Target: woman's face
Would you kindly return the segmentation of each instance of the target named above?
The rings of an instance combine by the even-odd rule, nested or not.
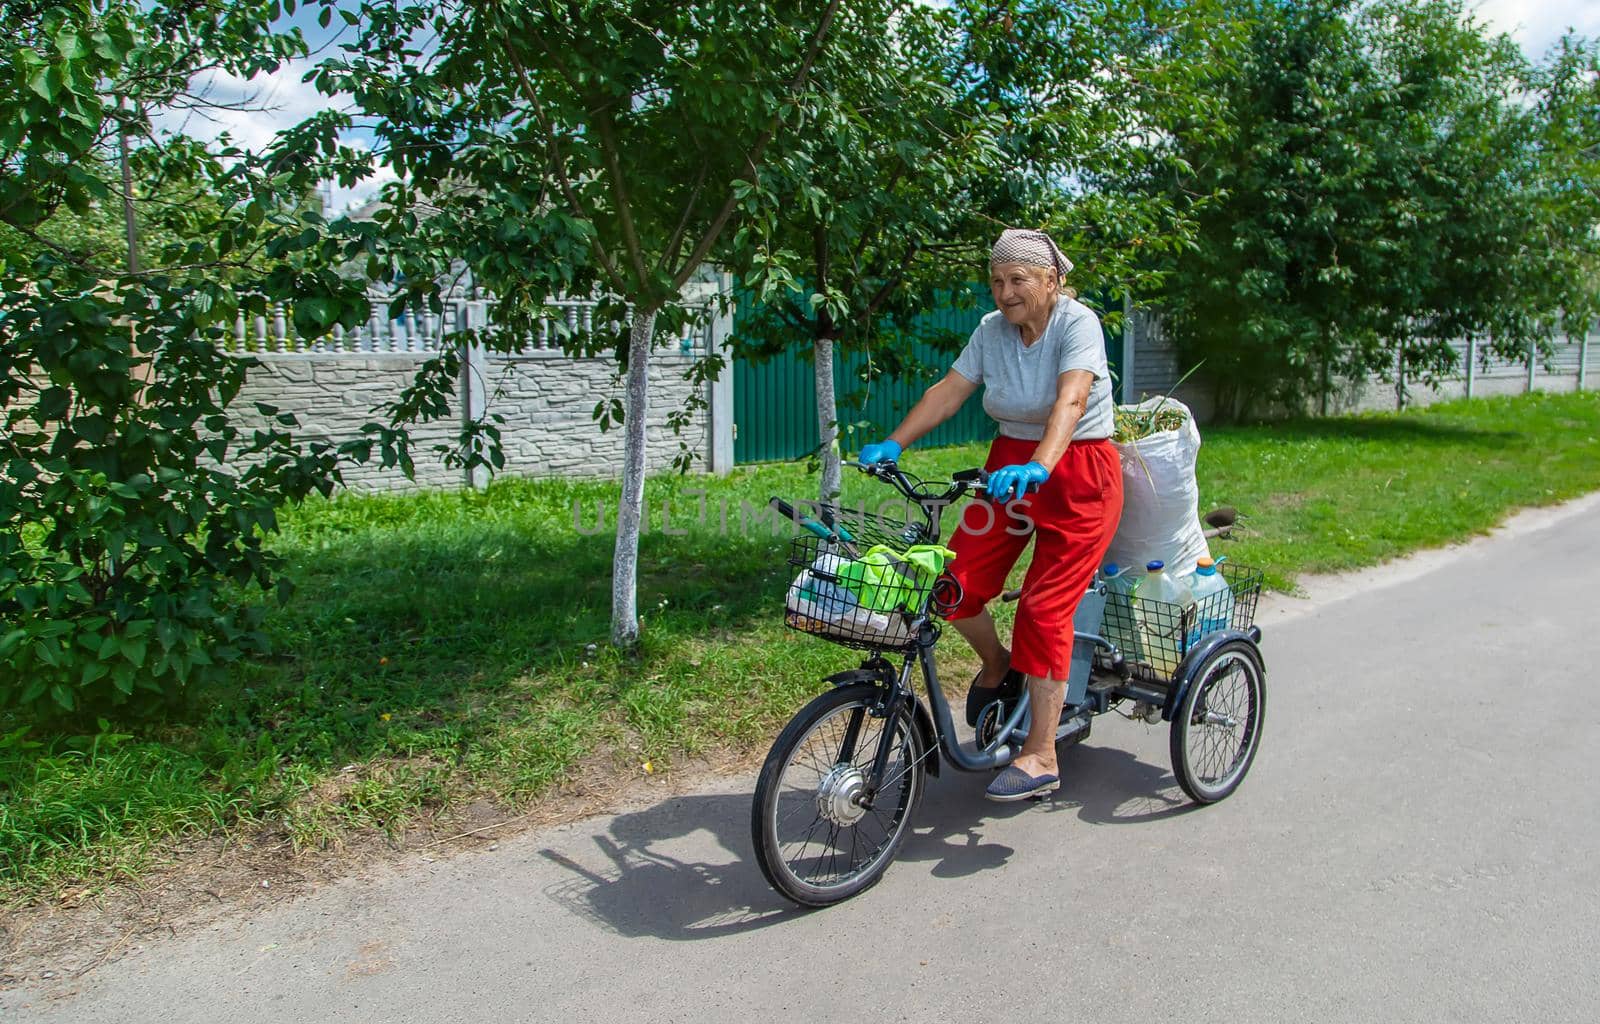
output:
[[[1026,324],[1041,328],[1046,323],[1057,298],[1058,288],[1055,274],[1047,269],[1020,263],[1003,263],[992,266],[990,282],[993,300],[1008,322],[1019,327]]]

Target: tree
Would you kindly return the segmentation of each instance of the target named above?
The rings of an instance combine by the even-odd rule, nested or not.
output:
[[[872,348],[878,371],[902,372],[910,366],[909,344],[920,336],[916,316],[931,305],[963,295],[991,230],[1018,212],[1017,175],[1002,154],[1003,114],[986,110],[958,80],[963,71],[962,27],[953,11],[914,6],[898,12],[893,31],[859,41],[858,59],[829,69],[818,81],[839,100],[822,108],[791,159],[762,180],[769,197],[764,218],[750,220],[731,239],[721,257],[758,301],[742,326],[743,358],[761,358],[788,351],[798,342],[811,350],[820,435],[822,501],[835,500],[841,488],[834,364],[837,347]]]
[[[237,584],[287,593],[262,539],[275,528],[278,506],[337,484],[340,454],[327,444],[304,449],[291,437],[292,417],[244,437],[228,413],[251,363],[225,354],[219,346],[237,313],[263,311],[269,301],[294,296],[306,330],[328,329],[318,276],[301,272],[307,250],[316,244],[315,215],[296,207],[300,194],[237,151],[210,152],[190,139],[156,136],[150,121],[160,111],[189,103],[192,77],[214,67],[248,78],[305,51],[299,33],[273,31],[279,3],[201,1],[175,5],[96,0],[5,4],[8,34],[0,47],[0,218],[8,245],[0,260],[0,411],[0,704],[82,714],[134,700],[174,699],[263,641]]]
[[[1536,160],[1541,172],[1530,184],[1543,237],[1523,252],[1527,266],[1519,284],[1533,311],[1560,311],[1561,327],[1570,335],[1584,335],[1600,312],[1600,44],[1570,35],[1561,39],[1543,64],[1535,68],[1528,84],[1535,96]]]
[[[639,638],[635,601],[650,357],[664,322],[682,317],[680,294],[729,228],[762,213],[771,196],[763,177],[791,171],[797,142],[834,98],[822,82],[853,55],[851,48],[884,33],[890,4],[772,3],[491,0],[481,3],[366,3],[351,18],[357,37],[315,74],[320,89],[351,94],[402,181],[385,189],[386,211],[371,225],[342,224],[347,257],[366,257],[369,277],[406,283],[400,303],[438,302],[441,283],[463,268],[496,297],[495,322],[472,341],[509,348],[558,292],[598,294],[605,320],[627,329],[567,340],[576,351],[614,351],[627,377],[623,407],[596,410],[603,423],[620,417],[626,443],[613,570],[613,641],[629,647]],[[330,113],[304,125],[278,154],[284,161],[346,160],[335,142],[351,121]],[[445,393],[453,365],[443,360],[424,369],[412,393],[426,406]],[[491,425],[482,426],[490,442],[467,456],[496,461]],[[362,172],[346,164],[346,180]],[[716,361],[697,372],[716,373]]]
[[[1166,143],[1189,170],[1167,182],[1152,182],[1182,206],[1191,192],[1222,197],[1195,213],[1201,226],[1196,251],[1165,262],[1166,284],[1158,296],[1186,362],[1204,361],[1223,416],[1295,408],[1380,372],[1398,380],[1428,379],[1454,368],[1454,340],[1469,334],[1488,334],[1488,350],[1515,357],[1549,333],[1556,304],[1575,299],[1572,276],[1549,262],[1549,241],[1556,228],[1549,162],[1537,110],[1520,102],[1530,71],[1511,40],[1487,36],[1455,0],[1387,0],[1360,6],[1345,0],[1245,3],[1252,28],[1221,91],[1231,132],[1211,132],[1203,122],[1181,123]],[[1567,230],[1565,252],[1581,241]]]
[[[1078,282],[1127,288],[1146,279],[1144,255],[1184,243],[1188,228],[1165,197],[1126,187],[1130,167],[1150,160],[1144,137],[1168,110],[1204,103],[1203,79],[1213,71],[1175,55],[1173,40],[1217,26],[1219,12],[1206,4],[1073,6],[1017,0],[1002,4],[973,1],[938,8],[918,6],[899,12],[894,31],[870,42],[871,50],[825,83],[841,100],[821,112],[791,175],[767,178],[776,196],[767,221],[746,225],[724,256],[759,300],[741,327],[745,357],[763,358],[804,344],[812,352],[822,460],[820,499],[833,500],[840,490],[834,363],[837,350],[870,351],[873,376],[914,371],[913,344],[953,347],[964,340],[919,327],[919,313],[970,298],[969,285],[982,277],[987,246],[1003,226],[1047,225],[1084,257]],[[798,278],[771,271],[773,266],[805,268]]]

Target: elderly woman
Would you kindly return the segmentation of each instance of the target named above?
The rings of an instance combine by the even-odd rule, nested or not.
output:
[[[1035,713],[1021,754],[987,789],[993,800],[1018,800],[1053,791],[1059,783],[1054,737],[1058,717],[1045,710],[1062,706],[1073,646],[1073,615],[1116,531],[1122,507],[1121,464],[1112,443],[1113,401],[1100,320],[1062,282],[1072,265],[1044,231],[1005,230],[990,252],[990,285],[997,310],[985,316],[946,376],[931,387],[884,442],[864,446],[859,457],[864,464],[898,459],[901,452],[958,411],[980,384],[985,385],[984,409],[999,425],[986,462],[989,501],[969,505],[949,545],[956,553],[949,570],[964,588],[964,600],[948,616],[983,661],[966,699],[969,725],[989,701],[1015,699],[1026,684]],[[1001,642],[986,606],[999,592],[1031,536],[1037,541],[1023,587],[1009,651]]]

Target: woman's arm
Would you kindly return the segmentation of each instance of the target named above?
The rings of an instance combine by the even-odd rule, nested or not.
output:
[[[979,385],[952,369],[942,380],[931,386],[888,438],[904,448],[910,446],[937,426],[955,414],[976,390]]]
[[[1095,379],[1093,373],[1087,370],[1069,370],[1059,375],[1057,395],[1042,438],[1035,450],[1033,460],[1051,472],[1066,451],[1076,426],[1086,410],[1091,388]]]

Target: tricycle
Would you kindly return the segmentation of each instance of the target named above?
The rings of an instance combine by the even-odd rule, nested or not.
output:
[[[828,689],[802,708],[776,739],[760,771],[752,807],[752,833],[759,866],[772,887],[796,903],[820,908],[849,898],[877,883],[902,848],[928,775],[938,775],[942,760],[960,771],[1001,770],[1019,753],[1033,713],[1027,693],[984,707],[971,740],[960,738],[933,658],[945,614],[962,600],[958,582],[946,573],[931,578],[912,567],[862,573],[866,552],[938,544],[942,512],[987,483],[983,469],[964,470],[943,483],[927,483],[890,462],[854,467],[899,491],[902,515],[807,501],[800,510],[775,497],[771,504],[800,527],[787,561],[800,570],[786,600],[787,625],[867,654],[858,666],[827,676]],[[1097,578],[1084,595],[1074,618],[1074,649],[1064,705],[1058,710],[1057,745],[1087,738],[1094,718],[1113,709],[1150,723],[1169,722],[1172,769],[1180,788],[1198,804],[1211,804],[1227,797],[1243,782],[1259,746],[1265,700],[1265,672],[1254,615],[1261,584],[1260,573],[1224,562],[1227,604],[1182,605],[1139,600]],[[926,699],[914,688],[920,672]]]

